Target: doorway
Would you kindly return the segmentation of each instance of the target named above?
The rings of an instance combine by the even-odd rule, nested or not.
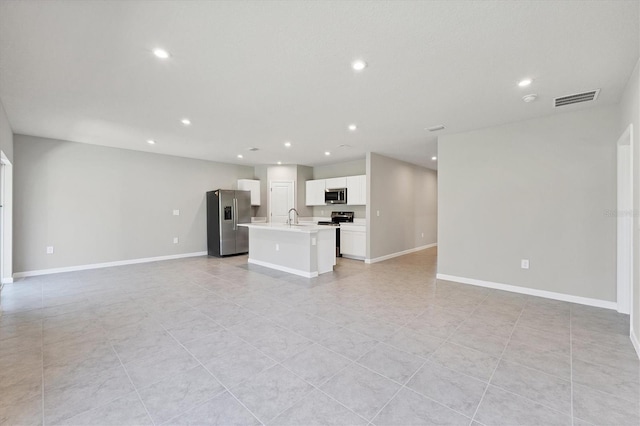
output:
[[[624,314],[630,314],[631,310],[633,274],[633,150],[633,131],[631,123],[617,142],[617,208],[616,212],[617,222],[617,311]]]
[[[0,150],[0,206],[0,244],[0,282],[4,284],[13,282],[12,271],[12,242],[13,238],[12,233],[12,203],[13,199],[12,194],[13,186],[12,182],[13,178],[13,173],[12,164],[6,156],[4,152]]]
[[[271,181],[270,184],[269,209],[269,220],[273,223],[285,223],[288,219],[288,213],[290,209],[295,207],[294,186],[294,181]]]

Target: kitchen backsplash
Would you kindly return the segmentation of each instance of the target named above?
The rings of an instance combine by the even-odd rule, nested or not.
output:
[[[354,218],[366,218],[366,206],[358,206],[340,205],[332,206],[326,205],[328,206],[317,206],[313,207],[313,217],[329,217],[332,211],[354,211]]]

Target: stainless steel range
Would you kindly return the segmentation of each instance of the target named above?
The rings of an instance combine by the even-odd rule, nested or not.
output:
[[[354,223],[354,211],[335,211],[331,213],[331,221],[319,221],[317,225],[321,225],[336,226],[336,256],[341,258],[340,245],[340,231],[339,227],[341,223]]]

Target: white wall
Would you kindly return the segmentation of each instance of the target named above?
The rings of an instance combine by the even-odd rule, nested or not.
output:
[[[14,258],[15,272],[20,272],[178,254],[206,251],[206,212],[205,191],[221,188],[236,188],[238,178],[253,178],[253,168],[219,163],[20,135],[16,135],[14,148],[15,172]],[[55,254],[47,256],[45,246],[54,246]],[[172,209],[180,209],[180,216],[172,216]],[[173,244],[173,237],[179,237],[180,244]]]
[[[367,258],[373,259],[436,243],[438,215],[437,207],[438,175],[436,171],[373,153],[367,153],[368,194],[367,221],[369,232]]]
[[[640,209],[640,180],[638,179],[640,173],[640,65],[640,59],[636,64],[632,74],[626,86],[620,105],[621,118],[618,133],[622,134],[630,123],[633,125],[634,178],[634,221],[633,225],[634,233],[634,263],[633,298],[632,305],[633,319],[632,330],[635,336],[636,341],[640,343],[640,219],[639,215]]]
[[[618,111],[617,107],[598,107],[573,112],[559,113],[542,118],[459,134],[440,137],[438,143],[439,180],[438,273],[607,301],[616,301],[616,220],[606,213],[616,207],[616,142],[619,136]],[[520,269],[520,259],[530,259],[530,270]]]

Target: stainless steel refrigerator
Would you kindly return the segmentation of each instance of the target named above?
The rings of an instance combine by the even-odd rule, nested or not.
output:
[[[250,191],[220,190],[207,192],[207,232],[208,254],[219,257],[229,255],[247,253],[249,248],[248,239],[248,228],[237,226],[242,223],[250,223],[251,217]]]

